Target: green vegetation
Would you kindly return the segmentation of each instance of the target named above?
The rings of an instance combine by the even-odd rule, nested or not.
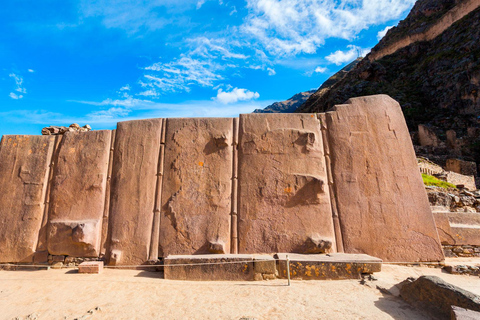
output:
[[[452,184],[445,181],[440,180],[432,176],[426,174],[422,174],[422,178],[425,185],[430,186],[434,186],[441,187],[446,189],[451,188],[456,188],[456,186]]]

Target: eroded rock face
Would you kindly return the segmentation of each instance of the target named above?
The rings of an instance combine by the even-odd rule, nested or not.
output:
[[[0,262],[31,262],[36,249],[40,230],[44,216],[45,195],[47,186],[48,171],[54,146],[55,137],[37,136],[3,136],[0,146]]]
[[[239,253],[304,252],[312,251],[311,237],[332,241],[332,250],[335,250],[334,233],[325,160],[323,152],[323,145],[319,122],[313,114],[246,114],[240,116],[239,141],[239,220],[238,224],[239,236]]]
[[[162,119],[143,120],[122,122],[118,123],[116,134],[113,161],[113,166],[111,187],[110,222],[111,237],[107,254],[107,259],[110,264],[136,265],[141,264],[148,260],[150,247],[156,190],[160,143],[162,127]]]
[[[51,255],[65,255],[79,257],[99,257],[100,249],[102,217],[104,212],[106,181],[107,179],[111,138],[111,131],[104,130],[81,133],[66,133],[59,146],[51,192],[48,231],[48,250]]]
[[[385,95],[378,95],[351,99],[344,105],[336,106],[333,111],[326,114],[336,200],[341,224],[345,253],[364,253],[378,257],[386,261],[440,261],[444,258],[423,183],[418,170],[414,152],[402,112],[397,102]]]
[[[160,246],[164,256],[172,254],[183,254],[230,253],[230,235],[233,153],[232,145],[233,135],[233,118],[196,118],[194,119],[168,119],[166,127],[165,155],[162,200],[162,209],[160,233]]]

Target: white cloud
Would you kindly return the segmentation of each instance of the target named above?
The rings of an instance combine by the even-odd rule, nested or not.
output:
[[[386,28],[382,30],[377,33],[377,38],[379,41],[385,36],[388,31],[389,30],[395,26],[387,26]]]
[[[242,101],[246,101],[259,98],[259,93],[250,91],[246,89],[236,88],[235,88],[229,92],[218,89],[217,95],[214,99],[224,104],[237,103],[235,102]]]
[[[128,84],[124,86],[119,89],[119,91],[130,91],[131,89],[130,85]]]
[[[199,0],[196,5],[196,8],[197,10],[200,9],[205,2],[205,0]]]
[[[340,65],[344,63],[351,62],[357,58],[357,57],[361,57],[366,55],[370,50],[371,49],[366,49],[353,45],[348,45],[349,50],[343,51],[339,50],[331,54],[326,57],[326,60],[337,65]]]
[[[121,118],[125,117],[132,111],[127,108],[121,107],[113,107],[106,110],[100,110],[92,112],[88,114],[87,113],[87,117],[93,118],[100,119],[100,118],[106,120],[106,119]]]
[[[11,98],[15,100],[22,99],[23,97],[23,95],[18,95],[12,92],[9,94],[10,98]]]
[[[315,68],[314,72],[317,73],[325,73],[327,70],[327,68],[318,66],[318,67]]]
[[[267,51],[276,55],[293,55],[301,53],[314,53],[318,47],[324,44],[325,39],[333,37],[351,40],[361,31],[373,25],[377,25],[400,17],[403,13],[411,8],[416,0],[372,0],[366,1],[344,0],[340,1],[334,0],[247,0],[247,7],[250,12],[241,28],[243,32],[260,41]]]
[[[268,74],[269,75],[271,76],[276,75],[276,71],[275,70],[271,68],[267,68]]]
[[[36,72],[32,69],[28,69],[28,72],[32,73]]]

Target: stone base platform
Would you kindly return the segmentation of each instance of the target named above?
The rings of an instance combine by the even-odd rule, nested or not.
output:
[[[331,280],[354,279],[360,279],[363,274],[370,274],[381,271],[382,260],[365,254],[347,254],[343,253],[321,254],[311,254],[279,253],[274,256],[277,260],[277,266],[279,277],[287,279],[287,261],[286,257],[288,254],[290,269],[290,275],[291,279],[306,280]]]
[[[272,256],[268,255],[234,254],[208,254],[204,255],[171,255],[164,259],[164,275],[165,279],[178,280],[198,280],[202,281],[233,280],[239,281],[246,280],[253,280],[268,277],[275,278],[275,260]]]
[[[186,255],[171,255],[164,259],[164,273],[165,279],[178,280],[198,280],[202,281],[231,280],[241,281],[250,280],[262,280],[280,278],[287,278],[286,257],[288,253],[277,253],[274,258],[270,255],[230,254]],[[362,254],[314,254],[308,255],[289,253],[291,279],[316,280],[360,279],[362,275],[381,271],[382,260],[377,258]]]
[[[81,273],[91,273],[98,274],[104,271],[103,270],[104,265],[103,261],[86,261],[79,264],[78,268],[78,272]]]

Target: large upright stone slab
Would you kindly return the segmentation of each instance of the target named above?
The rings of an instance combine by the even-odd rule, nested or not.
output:
[[[149,254],[156,190],[160,143],[162,126],[162,119],[150,119],[144,120],[121,122],[117,125],[113,159],[113,165],[111,186],[110,219],[110,240],[108,246],[107,258],[110,264],[123,265],[136,265],[141,264],[148,260]]]
[[[45,195],[47,187],[48,174],[55,138],[50,136],[7,136],[2,137],[0,145],[0,262],[32,262],[37,245],[39,233],[44,215]]]
[[[319,253],[323,251],[334,251],[336,247],[322,137],[319,122],[314,114],[245,114],[240,116],[239,137],[239,160],[238,233],[240,253],[271,253],[280,252]]]
[[[47,238],[48,253],[55,255],[65,255],[77,257],[97,257],[100,253],[100,246],[103,214],[104,210],[106,185],[108,170],[111,139],[111,131],[104,130],[100,131],[80,132],[70,132],[65,134],[59,146],[50,196],[50,207]]]
[[[424,186],[417,165],[413,147],[401,109],[398,103],[386,95],[379,95],[351,99],[344,105],[336,106],[333,111],[326,114],[329,146],[331,155],[334,186],[342,232],[345,253],[364,253],[381,258],[385,261],[405,262],[424,261],[438,261],[444,259],[442,250]]]
[[[197,118],[179,119],[167,119],[166,126],[165,154],[160,235],[160,245],[163,256],[180,254],[184,255],[206,253],[230,253],[230,235],[233,152],[232,142],[233,136],[233,118]]]

